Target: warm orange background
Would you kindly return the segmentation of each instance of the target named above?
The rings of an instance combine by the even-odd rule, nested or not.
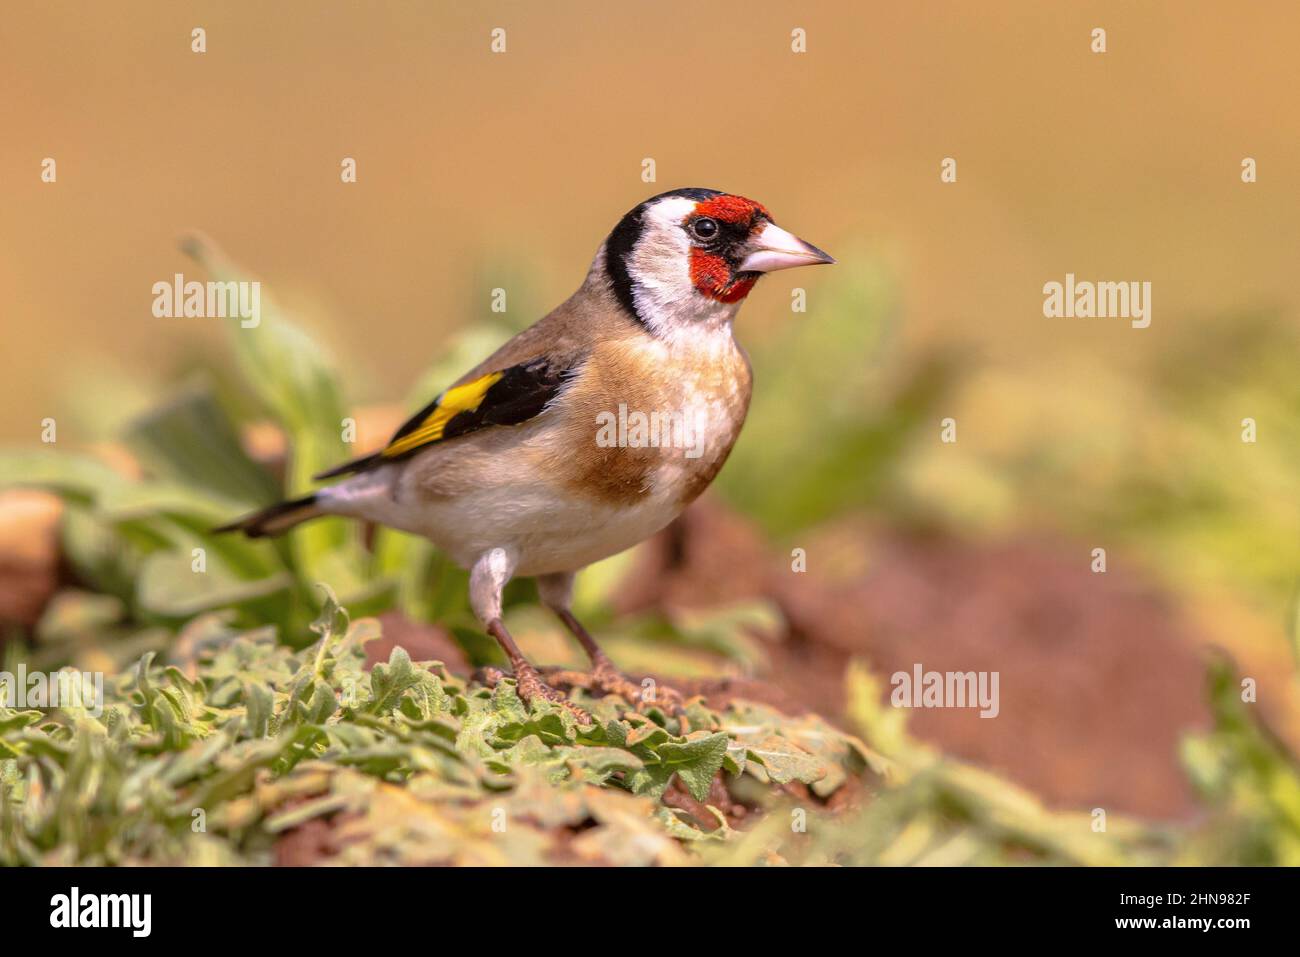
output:
[[[7,3],[0,19],[0,295],[6,352],[0,439],[35,442],[42,416],[71,416],[74,442],[109,427],[95,390],[147,394],[187,355],[218,346],[218,320],[157,320],[150,313],[152,283],[179,271],[205,278],[175,247],[178,234],[198,227],[263,278],[351,361],[353,399],[397,399],[440,351],[440,333],[485,310],[501,264],[526,264],[539,283],[528,304],[540,310],[569,293],[615,218],[650,192],[682,185],[712,185],[757,197],[786,225],[838,255],[860,239],[898,273],[911,342],[948,336],[974,340],[988,359],[1040,365],[1064,350],[1160,350],[1162,334],[1186,316],[1262,307],[1293,317],[1300,230],[1300,65],[1296,3],[654,3]],[[1138,333],[1117,321],[1062,327],[1043,319],[1041,285],[1072,270],[1082,278],[1153,281],[1154,326]],[[787,319],[789,281],[771,281],[746,309],[749,337]],[[950,154],[960,163],[957,185],[939,183],[939,161]],[[1242,156],[1259,160],[1259,183],[1246,187],[1238,179]],[[357,157],[360,183],[339,183],[341,157]],[[1109,53],[1089,53],[1089,30],[1108,28]],[[489,30],[508,29],[508,54],[489,53]],[[208,29],[208,53],[190,53],[191,27]],[[807,29],[808,54],[790,53],[790,30]],[[58,160],[58,184],[39,182],[44,156]],[[640,160],[657,159],[658,183],[640,182]],[[823,274],[800,278],[814,296]]]

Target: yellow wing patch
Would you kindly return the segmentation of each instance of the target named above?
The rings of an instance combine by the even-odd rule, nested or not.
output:
[[[458,413],[475,411],[482,402],[488,390],[502,378],[504,372],[493,372],[467,383],[447,390],[440,399],[437,405],[414,430],[393,440],[381,453],[384,458],[396,457],[422,445],[439,440],[442,436],[446,426]]]

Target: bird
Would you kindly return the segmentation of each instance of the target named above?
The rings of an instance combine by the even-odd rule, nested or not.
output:
[[[748,415],[753,379],[748,355],[733,335],[736,314],[763,274],[836,260],[776,224],[766,206],[739,195],[706,188],[680,188],[654,195],[625,213],[599,247],[582,284],[568,299],[496,350],[405,422],[382,449],[319,474],[316,480],[339,480],[310,494],[274,505],[216,529],[257,538],[278,535],[317,516],[347,516],[423,536],[469,572],[469,601],[474,614],[511,663],[517,695],[530,704],[541,697],[567,707],[585,723],[590,719],[525,658],[502,619],[502,591],[514,577],[534,577],[540,598],[582,646],[592,665],[590,687],[596,693],[620,695],[633,705],[642,689],[616,667],[570,610],[575,576],[582,568],[633,547],[667,526],[710,485],[728,457]]]

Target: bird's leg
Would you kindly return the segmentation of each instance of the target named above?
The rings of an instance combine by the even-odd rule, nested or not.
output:
[[[570,572],[539,576],[537,580],[540,598],[559,618],[584,649],[592,664],[591,682],[593,690],[620,695],[633,706],[660,704],[673,712],[680,709],[681,695],[674,690],[650,680],[646,687],[633,681],[620,671],[570,610],[574,574]]]
[[[522,700],[530,702],[539,697],[562,705],[573,711],[578,718],[589,720],[588,716],[570,703],[566,695],[546,683],[536,668],[526,660],[501,620],[497,618],[490,621],[486,627],[488,634],[495,638],[508,657],[516,682],[517,693]]]
[[[503,549],[497,548],[485,553],[473,566],[470,577],[470,599],[472,608],[484,625],[487,632],[498,642],[511,664],[519,697],[526,702],[541,698],[560,704],[574,714],[580,723],[591,724],[591,718],[585,711],[570,702],[564,694],[545,683],[536,668],[528,662],[503,623],[501,616],[501,593],[514,570],[515,560]]]

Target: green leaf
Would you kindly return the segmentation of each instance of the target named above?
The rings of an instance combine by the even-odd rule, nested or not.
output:
[[[658,755],[665,767],[676,772],[694,798],[703,801],[708,795],[712,782],[722,765],[729,739],[725,733],[717,732],[688,738],[682,743],[667,742],[658,748]]]
[[[757,743],[745,745],[746,756],[762,765],[769,778],[777,784],[784,784],[795,780],[810,784],[825,777],[829,771],[827,765],[813,755],[784,738],[777,735],[769,735]]]
[[[309,627],[324,641],[322,648],[327,647],[330,641],[344,637],[349,630],[350,618],[348,611],[340,603],[333,589],[322,582],[318,582],[317,587],[322,594],[319,613]]]
[[[335,712],[338,708],[338,701],[331,689],[322,683],[317,683],[315,687],[309,703],[304,706],[300,701],[297,705],[299,713],[299,723],[308,724],[323,725]]]
[[[70,496],[86,502],[93,502],[104,492],[129,483],[127,479],[97,459],[85,455],[50,449],[38,450],[5,450],[0,453],[0,487],[20,486],[44,488]]]
[[[214,551],[206,556],[206,571],[195,572],[190,552],[168,551],[154,553],[146,558],[140,567],[137,590],[137,599],[141,607],[155,614],[170,617],[188,617],[213,609],[232,607],[286,590],[294,583],[286,572],[249,579],[239,575],[226,565],[220,553]]]
[[[127,428],[124,439],[140,461],[154,474],[172,479],[187,487],[204,489],[223,498],[247,505],[266,505],[278,498],[279,490],[272,476],[248,457],[230,420],[218,404],[210,388],[194,386],[187,389],[133,421]]]
[[[244,684],[244,700],[246,704],[245,726],[249,737],[256,738],[266,737],[274,708],[274,695],[271,689],[264,684],[250,682]]]
[[[377,664],[373,669],[371,675],[371,699],[365,710],[373,714],[388,714],[398,707],[400,697],[409,689],[421,683],[428,675],[414,667],[408,653],[401,646],[395,646],[392,650],[387,664]]]

